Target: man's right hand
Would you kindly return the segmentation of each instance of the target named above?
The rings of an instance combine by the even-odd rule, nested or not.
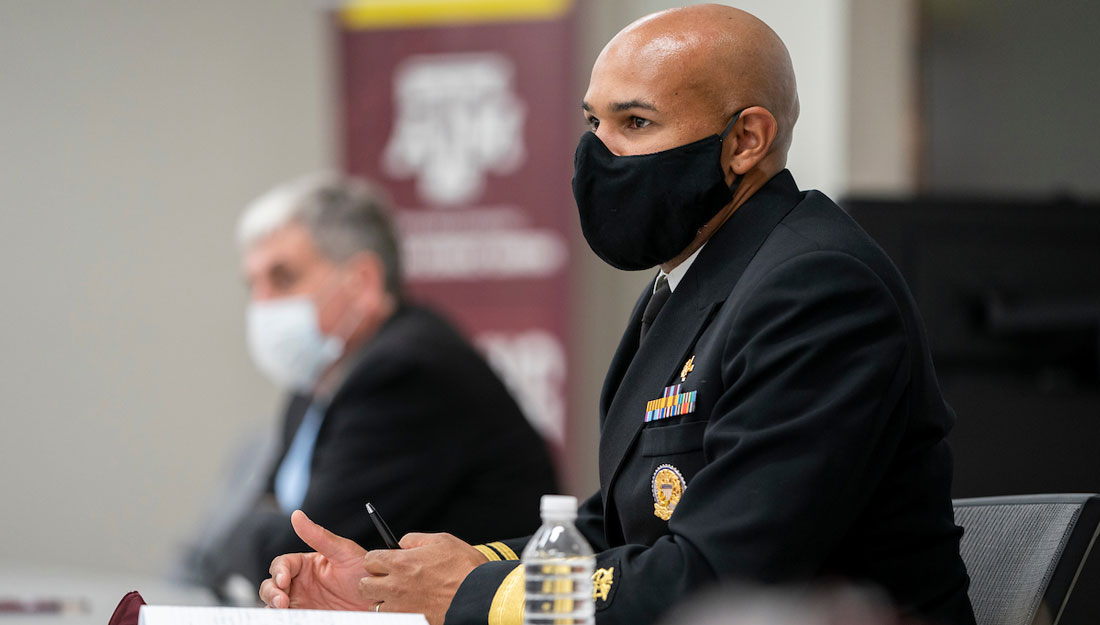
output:
[[[300,553],[283,555],[274,559],[269,569],[271,577],[261,583],[259,594],[267,607],[340,610],[369,610],[376,607],[360,599],[358,590],[360,579],[366,576],[363,565],[365,550],[353,541],[338,536],[314,523],[300,509],[292,514],[291,521],[295,531],[317,553]]]

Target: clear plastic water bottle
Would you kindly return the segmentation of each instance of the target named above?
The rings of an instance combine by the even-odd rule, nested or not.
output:
[[[540,510],[543,524],[523,551],[522,560],[525,570],[525,625],[591,625],[594,621],[594,608],[592,576],[595,568],[595,559],[592,549],[574,525],[577,514],[577,499],[571,496],[544,495],[541,500]]]

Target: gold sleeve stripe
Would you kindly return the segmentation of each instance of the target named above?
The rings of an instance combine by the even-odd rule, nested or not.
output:
[[[501,557],[498,555],[496,551],[485,545],[474,545],[474,548],[487,557],[490,562],[495,561],[500,561]]]
[[[493,597],[488,616],[488,625],[522,625],[524,613],[524,565],[517,565],[513,570],[504,580]]]
[[[498,541],[496,542],[488,543],[488,546],[496,550],[504,560],[519,560],[519,558],[513,550],[504,543]]]

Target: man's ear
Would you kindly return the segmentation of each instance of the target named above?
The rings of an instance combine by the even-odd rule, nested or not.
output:
[[[348,261],[348,267],[354,277],[355,289],[353,300],[355,308],[361,312],[365,312],[377,308],[382,300],[386,297],[387,292],[385,268],[379,256],[373,252],[366,251],[358,253]]]
[[[732,183],[735,176],[743,175],[758,165],[770,152],[778,131],[777,121],[767,109],[759,106],[753,106],[743,110],[724,143],[723,155],[728,183]]]

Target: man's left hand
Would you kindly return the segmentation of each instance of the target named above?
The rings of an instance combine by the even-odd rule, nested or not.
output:
[[[403,537],[400,542],[401,550],[371,550],[363,558],[366,576],[359,583],[360,600],[370,603],[382,602],[380,611],[422,613],[431,625],[442,625],[446,613],[461,583],[473,569],[488,561],[483,554],[458,538],[446,533],[430,534],[412,533]]]

